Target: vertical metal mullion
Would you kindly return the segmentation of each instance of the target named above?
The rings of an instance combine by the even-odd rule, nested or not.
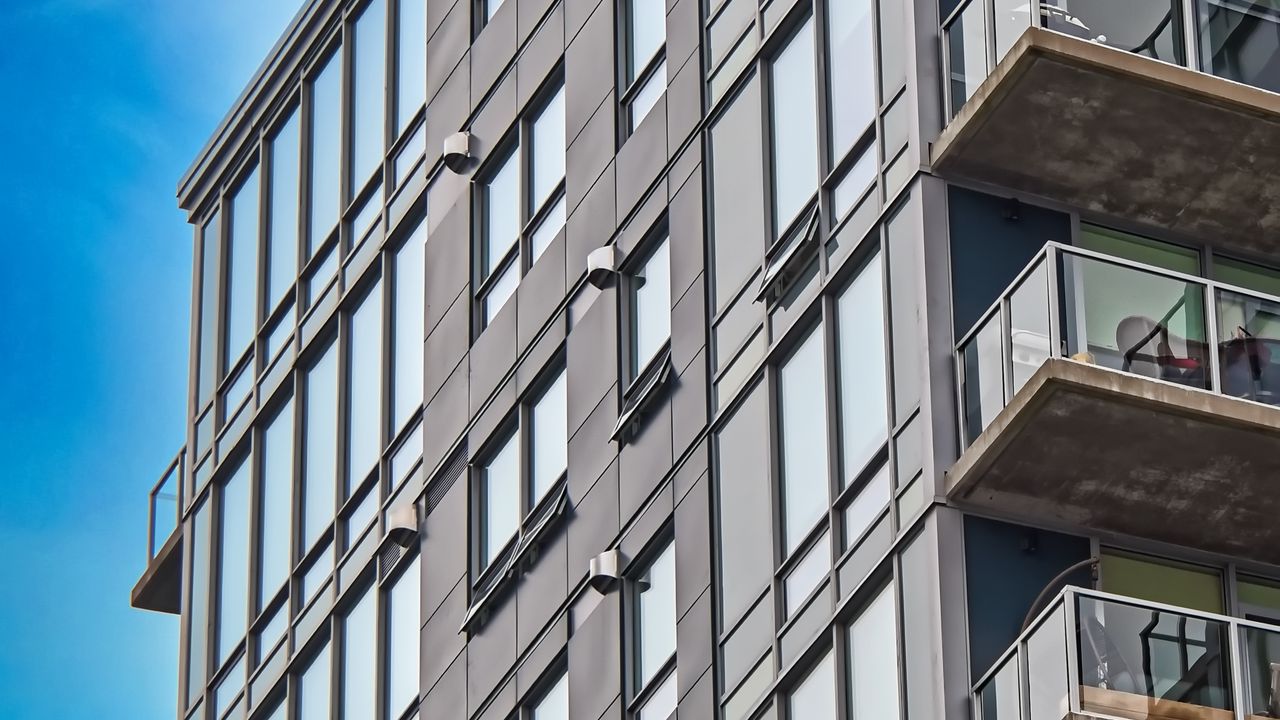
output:
[[[1241,661],[1244,656],[1241,650],[1241,639],[1242,627],[1234,620],[1229,619],[1227,623],[1228,633],[1228,651],[1230,655],[1229,661],[1230,665],[1231,699],[1234,710],[1234,715],[1237,720],[1245,720],[1245,701],[1246,695],[1244,677],[1241,666]]]
[[[1219,351],[1217,293],[1215,286],[1208,282],[1200,286],[1205,296],[1203,322],[1206,328],[1207,352],[1209,357],[1210,379],[1210,389],[1215,393],[1222,393],[1221,374]]]
[[[996,319],[999,325],[1001,356],[1001,374],[1003,394],[1002,408],[1010,402],[1014,394],[1012,364],[1013,359],[1010,299],[1010,295],[1005,295],[1000,300],[1000,306]]]
[[[1047,290],[1049,341],[1049,357],[1061,357],[1065,355],[1065,349],[1062,334],[1061,320],[1059,302],[1060,297],[1059,276],[1059,248],[1054,244],[1048,244],[1044,253],[1047,277]]]
[[[1198,5],[1204,0],[1179,0],[1181,11],[1183,15],[1183,32],[1184,50],[1186,54],[1186,67],[1203,72],[1205,72],[1199,50],[1199,24]]]
[[[1080,677],[1078,638],[1079,616],[1078,594],[1073,590],[1069,589],[1064,592],[1062,598],[1066,636],[1068,707],[1071,712],[1076,713],[1081,712],[1080,703]]]
[[[827,440],[828,530],[832,540],[829,544],[829,564],[833,564],[833,558],[839,546],[834,535],[840,521],[840,513],[834,510],[834,500],[839,497],[846,476],[840,430],[843,420],[840,416],[839,379],[839,369],[837,325],[834,309],[834,299],[832,295],[825,293],[820,296],[820,327],[815,330],[821,333],[824,345],[823,392],[825,407],[824,424]]]

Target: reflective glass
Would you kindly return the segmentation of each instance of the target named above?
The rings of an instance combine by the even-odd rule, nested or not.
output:
[[[534,405],[531,412],[532,430],[532,494],[530,505],[536,505],[567,469],[568,457],[566,374],[561,372]]]
[[[667,64],[665,60],[659,64],[632,98],[630,110],[630,127],[633,132],[655,106],[667,88]]]
[[[633,280],[633,346],[632,377],[637,376],[647,365],[669,339],[671,305],[669,247],[669,240],[665,238],[655,248],[642,269]]]
[[[845,543],[843,548],[848,549],[864,535],[881,515],[890,500],[889,466],[886,464],[858,491],[856,496],[845,509],[843,515]]]
[[[1198,5],[1202,62],[1206,70],[1216,75],[1275,92],[1280,92],[1280,4],[1272,0],[1199,0]]]
[[[798,546],[813,526],[828,511],[829,493],[827,470],[827,449],[823,348],[821,327],[809,335],[780,369],[780,419],[783,483],[783,503],[785,550],[788,555]]]
[[[489,182],[485,191],[485,250],[483,274],[487,278],[518,239],[521,228],[519,149],[512,150]]]
[[[973,0],[953,22],[947,30],[951,101],[951,112],[954,116],[987,77],[986,38],[984,16],[985,4],[978,0]]]
[[[877,159],[874,147],[869,147],[846,172],[832,192],[832,222],[840,221],[861,200],[875,181],[877,169],[876,165]]]
[[[290,530],[292,523],[292,493],[294,465],[293,439],[294,433],[294,407],[291,399],[273,418],[263,434],[261,483],[260,489],[261,515],[260,582],[257,595],[260,608],[273,596],[287,580],[290,567]]]
[[[381,163],[386,148],[384,111],[386,100],[386,19],[385,0],[372,0],[364,9],[355,24],[353,61],[354,65],[351,114],[352,130],[350,189],[353,195],[359,191]]]
[[[210,504],[206,502],[199,506],[194,513],[191,558],[192,567],[189,606],[188,640],[186,646],[188,651],[187,674],[187,706],[202,693],[207,677],[208,634],[207,630],[210,592],[211,566],[211,539]]]
[[[887,586],[855,620],[849,630],[849,665],[852,717],[856,720],[889,720],[900,716],[898,673],[898,649],[896,637],[896,617],[892,588]]]
[[[351,332],[349,340],[348,397],[348,459],[344,497],[348,496],[377,462],[382,449],[381,430],[383,422],[382,403],[382,294],[380,285],[374,284],[351,317]]]
[[[1092,42],[1181,65],[1185,63],[1185,49],[1181,0],[1130,0],[1120,3],[1103,0],[1045,0],[1041,5],[1041,15],[1044,27]]]
[[[486,325],[491,322],[507,301],[514,293],[519,283],[519,260],[517,258],[504,269],[499,277],[489,288],[484,302],[485,320]]]
[[[221,503],[219,511],[221,517],[219,558],[220,572],[218,580],[219,587],[217,661],[219,665],[230,657],[232,651],[244,636],[248,626],[249,504],[252,463],[245,459],[221,488]]]
[[[300,126],[299,113],[295,110],[287,121],[270,141],[270,167],[271,173],[267,289],[265,304],[267,313],[275,307],[285,292],[293,283],[298,272],[300,153]]]
[[[258,634],[258,645],[259,667],[267,656],[285,636],[288,620],[288,604],[286,603],[276,608],[270,618]]]
[[[666,720],[676,711],[677,703],[676,673],[671,672],[664,678],[662,682],[645,701],[638,715],[638,720]]]
[[[531,263],[535,262],[542,255],[564,226],[566,218],[566,197],[562,194],[554,205],[542,219],[532,234],[530,240]]]
[[[834,657],[829,651],[799,684],[788,698],[789,717],[799,719],[837,718],[836,702]]]
[[[219,718],[242,717],[243,713],[234,713],[224,715],[234,700],[238,699],[239,695],[245,684],[245,655],[241,653],[235,664],[219,681],[213,693],[213,706],[215,710],[215,717]]]
[[[336,52],[328,58],[324,68],[312,82],[310,110],[311,135],[309,146],[311,164],[310,193],[310,226],[307,257],[311,256],[336,225],[340,214],[340,163],[342,150],[341,107],[341,52]]]
[[[482,0],[485,6],[485,14],[486,20],[491,20],[503,3],[504,0]]]
[[[308,666],[300,675],[297,682],[298,699],[297,704],[298,720],[327,720],[331,717],[330,694],[330,647],[326,644],[313,658]]]
[[[872,15],[872,0],[827,0],[829,84],[831,91],[831,158],[833,165],[848,152],[874,119],[876,110],[874,31]]]
[[[517,531],[521,520],[519,479],[520,475],[520,450],[519,433],[512,433],[505,443],[490,459],[482,471],[480,492],[482,505],[484,534],[481,540],[481,565],[487,567]]]
[[[392,431],[397,432],[423,404],[423,358],[425,331],[424,249],[427,233],[427,224],[425,218],[395,254],[394,261],[393,310],[393,371],[391,398]]]
[[[774,211],[774,237],[780,236],[814,193],[819,185],[819,169],[818,165],[813,23],[811,18],[800,29],[771,65]]]
[[[256,168],[240,186],[232,202],[231,231],[228,238],[227,315],[225,323],[226,331],[223,362],[225,371],[230,371],[251,341],[256,329],[257,309],[259,229],[259,188],[258,173]]]
[[[337,479],[335,449],[338,426],[337,387],[337,349],[331,344],[321,357],[307,372],[304,418],[303,478],[302,545],[299,556],[311,547],[333,517],[336,510],[335,492]]]
[[[388,720],[394,720],[402,715],[405,709],[418,695],[420,651],[420,626],[419,618],[420,590],[420,558],[415,558],[407,569],[396,581],[387,598],[390,607],[385,611],[388,622],[386,641],[387,693],[389,700]]]
[[[426,30],[426,0],[400,0],[397,4],[398,15],[397,32],[397,101],[396,134],[403,132],[414,115],[425,104]]]
[[[841,485],[846,486],[881,448],[888,437],[888,411],[883,274],[880,254],[875,254],[837,300],[837,331],[838,337],[842,464]]]
[[[808,550],[803,559],[792,568],[785,581],[785,615],[790,618],[801,606],[801,605],[829,574],[831,566],[831,550],[829,534],[824,534],[814,546]]]
[[[216,211],[201,229],[201,299],[199,329],[199,366],[197,395],[199,403],[203,405],[211,396],[215,387],[217,369],[216,340],[221,268],[220,216]]]
[[[299,587],[298,608],[304,607],[309,604],[325,584],[331,574],[334,567],[334,554],[331,549],[333,543],[327,538],[322,545],[324,549],[318,553],[304,572]]]
[[[670,543],[653,562],[638,583],[637,657],[638,687],[646,687],[676,651],[676,625],[675,558],[674,543]]]
[[[531,125],[532,156],[530,212],[535,212],[549,199],[565,176],[566,149],[565,124],[565,93],[563,85],[547,103]]]
[[[377,672],[377,659],[376,590],[370,588],[348,614],[343,623],[342,666],[343,688],[343,719],[371,718],[376,715]]]
[[[666,35],[666,0],[628,0],[628,18],[630,23],[629,62],[627,70],[627,85],[632,84],[665,43]]]
[[[531,720],[569,720],[568,681],[568,674],[563,674],[553,687],[541,698],[533,709]]]

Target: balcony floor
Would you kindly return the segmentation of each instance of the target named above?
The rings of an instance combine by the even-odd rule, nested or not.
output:
[[[1026,384],[947,473],[947,496],[951,502],[1007,517],[1140,537],[1280,565],[1280,409],[1064,359],[1049,359]]]
[[[1280,251],[1280,95],[1038,28],[1029,28],[932,145],[932,164],[936,174],[1004,188],[1183,234],[1239,252],[1258,255]]]

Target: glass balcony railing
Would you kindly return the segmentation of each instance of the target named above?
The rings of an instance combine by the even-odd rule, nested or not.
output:
[[[1128,720],[1245,720],[1280,717],[1280,627],[1076,588],[1068,587],[1047,607],[971,690],[974,720],[1057,720],[1078,716]]]
[[[149,494],[148,531],[148,563],[152,560],[177,528],[180,521],[182,509],[182,480],[185,472],[186,452],[184,447],[168,466],[159,481],[154,485]]]
[[[974,441],[1003,407],[1049,357],[1067,358],[1124,372],[1271,405],[1280,405],[1280,298],[1205,279],[1050,242],[957,345],[957,376],[960,380],[961,420],[966,446]]]

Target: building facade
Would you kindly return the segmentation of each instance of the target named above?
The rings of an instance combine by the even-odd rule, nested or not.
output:
[[[598,720],[1240,718],[1280,715],[1280,210],[1280,10],[1257,0],[311,0],[301,11],[177,188],[195,231],[187,443],[153,490],[148,565],[132,596],[134,606],[182,615],[176,717],[193,720]]]

